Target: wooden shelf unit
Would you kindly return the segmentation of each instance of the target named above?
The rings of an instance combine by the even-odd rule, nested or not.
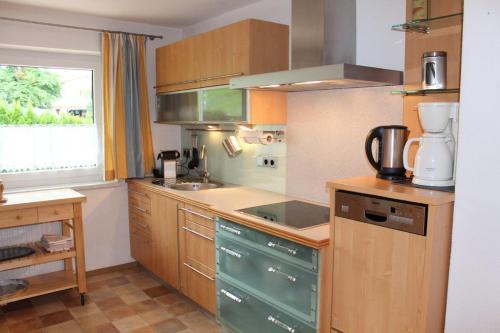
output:
[[[62,234],[67,236],[72,235],[74,240],[74,248],[69,250],[51,253],[44,250],[39,242],[24,244],[35,249],[35,253],[28,256],[0,262],[0,272],[13,269],[57,261],[64,261],[64,270],[25,278],[29,284],[27,288],[10,296],[0,299],[0,305],[5,305],[12,302],[63,290],[71,289],[77,287],[81,297],[81,304],[84,305],[84,295],[87,290],[86,283],[83,232],[82,203],[86,201],[86,196],[70,189],[62,189],[60,190],[53,190],[17,193],[5,195],[7,202],[0,204],[0,230],[14,227],[34,225],[43,223],[60,222]],[[73,267],[73,257],[75,262]]]
[[[0,272],[13,269],[18,268],[34,265],[44,264],[45,263],[62,260],[70,258],[76,257],[76,252],[74,248],[70,250],[58,252],[51,253],[45,251],[39,242],[32,243],[24,244],[19,244],[19,246],[26,246],[34,249],[36,252],[28,256],[4,261],[0,262]]]
[[[75,274],[69,271],[60,271],[51,273],[24,278],[28,281],[29,285],[27,289],[15,294],[12,296],[4,299],[0,299],[0,305],[5,305],[9,303],[54,292],[70,289],[78,286]]]

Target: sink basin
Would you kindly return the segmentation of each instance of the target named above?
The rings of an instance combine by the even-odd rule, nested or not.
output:
[[[152,181],[153,184],[166,187],[177,190],[190,191],[197,191],[202,190],[213,189],[218,188],[223,186],[223,184],[218,182],[212,181],[205,183],[202,178],[186,178],[184,179],[177,179],[177,181],[173,180],[171,184],[168,180],[160,179],[156,179]]]
[[[221,187],[224,184],[213,182],[204,183],[202,182],[186,182],[182,183],[179,183],[168,186],[173,189],[187,191],[196,191],[209,189],[213,189]]]

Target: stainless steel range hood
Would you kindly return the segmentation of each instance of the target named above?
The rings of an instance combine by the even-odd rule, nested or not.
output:
[[[292,0],[291,53],[291,70],[239,77],[230,80],[230,88],[264,89],[286,91],[301,91],[335,89],[393,85],[400,85],[403,81],[403,73],[399,71],[356,65],[356,0]]]

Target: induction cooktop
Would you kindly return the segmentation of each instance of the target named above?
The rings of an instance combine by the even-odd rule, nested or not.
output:
[[[238,210],[239,212],[263,219],[267,221],[298,229],[302,229],[328,223],[329,221],[329,209],[330,208],[295,200],[266,205],[251,207]]]

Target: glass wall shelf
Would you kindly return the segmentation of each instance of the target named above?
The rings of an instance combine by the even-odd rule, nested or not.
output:
[[[461,92],[459,88],[451,88],[449,89],[431,89],[409,90],[399,90],[391,91],[391,94],[407,96],[424,96],[432,94],[442,94],[457,93]]]
[[[461,21],[463,13],[455,13],[453,14],[425,19],[409,21],[401,24],[397,24],[392,26],[392,30],[408,32],[430,33],[432,29],[436,29],[456,24],[461,24]]]

